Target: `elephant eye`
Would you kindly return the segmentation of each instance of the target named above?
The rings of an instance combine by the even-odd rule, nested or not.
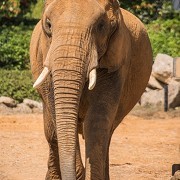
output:
[[[100,32],[104,31],[106,27],[106,24],[104,20],[101,20],[97,25],[97,31]]]
[[[51,30],[51,23],[49,19],[46,19],[46,23],[49,29]]]
[[[46,33],[50,38],[52,34],[52,28],[51,24],[50,19],[47,18],[45,21],[45,27],[44,28]]]

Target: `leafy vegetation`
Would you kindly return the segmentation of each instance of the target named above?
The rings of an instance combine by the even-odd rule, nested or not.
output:
[[[173,10],[172,1],[160,0],[135,0],[131,1],[123,0],[119,0],[122,8],[124,8],[136,15],[139,18],[145,23],[148,23],[159,18],[164,19],[172,19],[178,17],[179,17],[179,12]]]
[[[37,94],[32,87],[31,73],[29,71],[29,46],[31,34],[34,27],[41,15],[42,10],[44,1],[42,0],[2,0],[0,3],[0,49],[0,69],[0,79],[0,96],[9,96],[21,102],[24,98],[39,99]],[[172,8],[172,1],[160,0],[135,0],[131,1],[123,0],[119,0],[122,7],[130,11],[141,19],[146,25],[150,38],[153,49],[154,58],[158,53],[165,53],[174,57],[179,56],[180,36],[180,31],[179,27],[180,21],[180,15],[179,11],[174,11]]]
[[[1,68],[12,69],[18,69],[20,70],[29,68],[29,48],[30,38],[32,31],[32,26],[25,26],[21,25],[19,26],[3,26],[1,30],[0,31],[0,66]]]
[[[150,37],[151,43],[153,50],[154,58],[157,54],[158,53],[164,53],[169,55],[173,57],[178,57],[180,54],[179,50],[180,44],[180,34],[179,23],[180,21],[177,19],[171,19],[165,20],[159,19],[147,25],[148,32]]]
[[[0,20],[5,19],[9,19],[13,17],[19,17],[17,18],[23,17],[27,13],[31,11],[31,5],[37,3],[37,0],[2,0],[0,3]]]
[[[20,102],[22,102],[24,98],[28,98],[36,100],[39,100],[39,97],[37,93],[33,88],[32,85],[33,85],[32,80],[31,74],[29,70],[18,71],[16,70],[10,70],[0,69],[0,85],[1,83],[0,90],[0,96],[8,96],[13,98]]]

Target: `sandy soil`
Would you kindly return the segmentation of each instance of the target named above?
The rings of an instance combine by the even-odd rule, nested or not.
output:
[[[180,116],[168,116],[164,113],[161,113],[159,117],[149,116],[138,117],[133,114],[127,116],[115,132],[112,141],[110,151],[110,168],[111,180],[169,180],[171,176],[171,168],[174,163],[180,163]],[[0,115],[0,180],[40,180],[44,179],[47,167],[48,147],[44,136],[42,114],[33,114],[25,115],[21,114],[19,115]],[[84,157],[84,141],[81,139],[82,156]]]

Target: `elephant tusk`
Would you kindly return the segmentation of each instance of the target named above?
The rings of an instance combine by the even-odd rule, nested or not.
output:
[[[43,83],[50,72],[50,70],[46,67],[45,66],[43,70],[35,82],[33,86],[33,88],[37,88]]]
[[[96,69],[95,69],[91,70],[91,72],[89,74],[89,85],[88,89],[91,90],[95,87],[96,83],[97,76]]]

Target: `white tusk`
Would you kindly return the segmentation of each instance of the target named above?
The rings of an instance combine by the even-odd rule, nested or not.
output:
[[[33,88],[38,88],[46,79],[46,78],[50,72],[48,68],[46,67],[44,67],[43,71],[41,73],[38,78],[35,82],[33,86]]]
[[[89,74],[89,85],[88,89],[91,90],[95,87],[96,83],[97,76],[96,69],[95,69],[91,70],[91,72]]]

